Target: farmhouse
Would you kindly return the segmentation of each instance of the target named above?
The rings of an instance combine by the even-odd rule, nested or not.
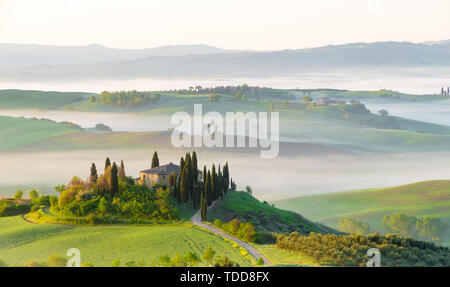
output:
[[[169,164],[142,171],[140,171],[140,175],[139,182],[141,184],[145,184],[150,187],[157,185],[164,185],[169,186],[169,175],[173,173],[177,177],[180,173],[180,166],[176,165],[171,162]]]
[[[332,100],[329,98],[319,98],[317,101],[317,105],[320,106],[340,105],[345,105],[346,103],[345,101],[339,100]]]

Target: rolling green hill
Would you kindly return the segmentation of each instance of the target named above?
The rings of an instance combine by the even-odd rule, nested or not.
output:
[[[45,120],[29,119],[0,116],[0,150],[5,150],[28,144],[32,144],[36,142],[58,136],[80,131],[80,128],[78,128],[69,124],[58,123]]]
[[[32,109],[51,110],[59,108],[63,106],[88,99],[91,94],[76,92],[62,92],[46,91],[24,90],[0,90],[0,109],[6,110],[11,109]]]
[[[331,226],[336,227],[338,220],[343,217],[348,217],[360,220],[369,223],[373,231],[382,231],[381,220],[384,216],[402,213],[419,217],[430,215],[441,218],[446,224],[450,225],[450,180],[436,180],[416,183],[397,187],[362,190],[335,193],[301,197],[284,200],[275,203],[276,206],[298,212],[311,219]]]
[[[143,260],[148,264],[160,256],[168,255],[173,256],[177,253],[185,254],[191,251],[201,256],[206,248],[212,247],[218,255],[227,256],[233,261],[237,262],[242,266],[248,266],[252,263],[241,255],[239,248],[233,247],[231,243],[218,236],[198,228],[186,225],[136,226],[105,226],[83,227],[69,226],[54,224],[32,224],[25,221],[20,217],[0,218],[0,259],[10,264],[19,263],[23,264],[33,261],[43,262],[47,260],[50,255],[57,254],[64,256],[69,248],[78,248],[81,252],[81,262],[89,262],[102,266],[110,266],[113,261],[118,260],[123,264],[130,261],[139,262]]]
[[[246,192],[240,191],[229,191],[223,200],[215,208],[208,212],[207,216],[207,220],[213,222],[216,218],[226,222],[236,218],[244,222],[252,222],[257,230],[273,232],[292,232],[296,231],[303,234],[309,234],[310,232],[325,233],[335,233],[337,231],[321,224],[315,223],[294,212],[280,209],[272,206],[265,202],[261,202]]]
[[[307,106],[298,102],[289,103],[280,101],[234,98],[229,95],[219,94],[220,98],[218,102],[210,101],[210,94],[179,94],[171,92],[161,92],[161,98],[157,102],[147,104],[135,109],[113,107],[97,103],[90,103],[87,94],[26,91],[13,91],[20,95],[17,99],[7,96],[0,96],[5,101],[16,108],[38,107],[61,109],[62,105],[75,111],[87,112],[132,113],[138,125],[149,120],[148,116],[167,116],[167,121],[175,112],[184,111],[192,114],[194,104],[199,103],[203,104],[203,113],[214,111],[223,114],[231,111],[252,112],[279,112],[280,118],[280,137],[288,137],[290,141],[304,142],[336,146],[350,151],[405,152],[448,151],[450,147],[450,127],[395,117],[385,117],[375,114],[362,114],[347,112],[343,106]],[[354,97],[382,98],[384,91],[360,91],[312,90],[313,95],[320,96],[337,95]],[[130,138],[143,137],[137,133],[125,135],[110,136],[114,139],[108,139],[112,146],[122,145],[126,137]],[[67,102],[71,94],[75,98],[82,97],[83,101]],[[97,144],[103,136],[92,136]],[[408,98],[420,97],[411,95],[400,94]],[[302,91],[291,91],[301,97]],[[56,139],[57,142],[62,142],[67,139]],[[43,140],[37,138],[29,143]],[[50,144],[48,145],[57,147],[58,143]],[[9,141],[14,141],[14,134]]]
[[[398,102],[406,102],[429,101],[449,99],[447,98],[449,97],[438,94],[428,95],[417,95],[398,92],[396,91],[388,90],[362,91],[339,90],[331,89],[314,89],[309,91],[313,97],[327,97],[348,99],[363,100],[391,101]]]

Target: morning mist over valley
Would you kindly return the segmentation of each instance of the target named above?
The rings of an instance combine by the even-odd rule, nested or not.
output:
[[[450,65],[449,2],[438,0],[248,1],[104,1],[44,0],[36,2],[2,0],[0,4],[0,267],[182,267],[169,278],[173,284],[201,283],[217,285],[224,282],[245,283],[241,273],[235,282],[215,269],[204,268],[204,274],[192,267],[234,267],[251,276],[250,270],[261,270],[258,279],[287,277],[288,271],[275,271],[271,267],[296,267],[292,274],[315,267],[450,267]]]

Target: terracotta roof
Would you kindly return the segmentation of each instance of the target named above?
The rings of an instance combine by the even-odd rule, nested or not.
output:
[[[179,174],[180,172],[180,168],[179,166],[172,163],[169,163],[169,164],[161,166],[146,170],[142,171],[141,172],[141,173],[152,174],[161,174],[168,175],[172,173],[176,173]]]

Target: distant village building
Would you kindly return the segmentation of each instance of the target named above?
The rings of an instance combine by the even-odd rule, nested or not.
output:
[[[338,100],[332,100],[329,98],[325,97],[323,98],[319,98],[316,103],[319,106],[341,105],[345,105],[346,103],[346,101]]]

